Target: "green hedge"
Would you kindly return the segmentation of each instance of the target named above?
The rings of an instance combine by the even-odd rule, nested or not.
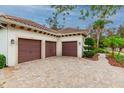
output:
[[[6,57],[4,55],[0,54],[0,69],[4,68],[6,64]]]
[[[93,52],[98,53],[106,53],[106,50],[101,48],[97,48],[93,50],[95,51]]]
[[[83,53],[84,57],[91,58],[95,55],[94,51],[90,50],[91,51],[84,51],[84,55]]]
[[[83,57],[91,58],[95,55],[94,50],[95,40],[92,38],[86,38],[85,41],[85,45],[88,45],[84,47],[85,51],[83,51]]]
[[[93,50],[95,49],[91,46],[85,46],[84,49],[87,50]]]

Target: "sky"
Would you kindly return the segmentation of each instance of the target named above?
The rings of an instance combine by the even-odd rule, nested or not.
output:
[[[4,6],[0,5],[0,14],[6,14],[15,16],[24,18],[29,19],[36,22],[46,26],[49,27],[49,26],[46,21],[46,19],[50,17],[55,10],[49,6],[42,5],[38,6],[39,5],[35,6],[31,5],[23,6]],[[85,6],[81,6],[77,8],[72,11],[71,11],[69,16],[66,16],[65,27],[65,28],[69,27],[76,28],[78,27],[82,29],[86,29],[96,20],[94,19],[89,18],[86,20],[79,20],[80,13],[79,11],[80,9],[78,8],[82,7],[86,7]],[[109,24],[108,27],[111,28],[115,28],[119,27],[120,24],[124,24],[124,9],[122,9],[118,11],[116,15],[110,17],[110,20],[114,21],[113,22],[113,24]],[[59,20],[60,24],[61,23],[63,22],[61,18]]]

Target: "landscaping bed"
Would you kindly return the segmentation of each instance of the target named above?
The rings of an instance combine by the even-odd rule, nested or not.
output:
[[[124,62],[120,63],[115,60],[115,59],[110,56],[107,55],[106,58],[107,58],[110,65],[120,67],[124,67]]]

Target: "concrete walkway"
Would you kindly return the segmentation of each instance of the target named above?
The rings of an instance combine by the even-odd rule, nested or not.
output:
[[[14,67],[8,68],[6,68],[2,70],[0,70],[0,80],[2,84],[3,82],[6,83],[0,86],[2,87],[19,87],[23,88],[28,87],[37,87],[35,88],[42,87],[62,87],[66,88],[71,87],[69,88],[75,87],[73,88],[92,87],[116,87],[124,87],[124,68],[115,67],[108,64],[107,59],[106,59],[104,54],[100,54],[99,59],[98,61],[94,61],[83,59],[85,58],[67,57],[51,57],[44,60],[39,60],[31,62],[27,62],[22,64],[20,64]]]

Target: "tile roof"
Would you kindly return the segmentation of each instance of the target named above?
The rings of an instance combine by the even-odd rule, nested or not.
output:
[[[58,31],[58,33],[62,33],[60,34],[67,33],[82,33],[86,35],[87,35],[89,31],[86,29],[85,30],[83,29],[71,28],[65,28],[63,29]]]
[[[37,28],[46,30],[50,31],[50,29],[42,25],[27,19],[22,18],[8,15],[0,15],[0,17],[5,17],[3,18],[9,19],[13,21],[14,21],[27,25],[32,26]]]
[[[39,29],[41,29],[51,32],[60,34],[64,34],[77,33],[81,33],[85,35],[89,34],[88,33],[88,30],[86,30],[88,29],[84,30],[73,28],[65,28],[61,30],[55,31],[57,30],[53,30],[42,25],[27,19],[22,18],[8,15],[0,15],[0,17],[2,17],[6,19],[8,19],[12,21],[18,22],[23,24],[35,27]]]

